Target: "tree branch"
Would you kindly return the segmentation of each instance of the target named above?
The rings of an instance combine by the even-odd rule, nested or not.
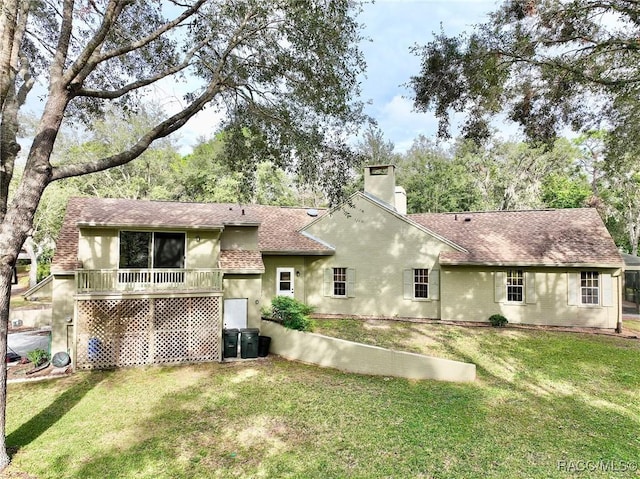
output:
[[[167,136],[180,128],[209,102],[225,89],[219,82],[211,82],[203,93],[192,103],[188,107],[159,124],[144,135],[133,146],[127,150],[112,156],[89,162],[78,164],[71,164],[52,168],[51,181],[97,172],[128,163],[139,156],[156,140]]]
[[[51,84],[53,84],[62,77],[67,57],[72,34],[73,24],[74,0],[64,0],[61,25],[54,57],[51,68]]]
[[[100,48],[111,29],[114,23],[126,5],[133,0],[110,0],[104,15],[103,20],[98,30],[94,35],[87,43],[85,47],[71,66],[64,75],[63,80],[63,85],[69,85],[76,77],[81,72],[88,68],[87,64],[96,50]],[[95,68],[94,64],[91,69],[86,72],[84,79]]]
[[[152,84],[164,78],[175,74],[183,70],[189,66],[193,58],[199,49],[207,42],[205,40],[197,45],[186,54],[184,60],[179,64],[154,76],[136,81],[126,85],[117,90],[109,91],[105,90],[85,89],[81,89],[75,92],[76,96],[90,97],[94,98],[111,99],[119,98],[132,91]]]

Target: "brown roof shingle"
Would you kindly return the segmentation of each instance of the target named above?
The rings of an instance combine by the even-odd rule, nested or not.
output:
[[[219,258],[219,268],[226,271],[233,272],[240,272],[263,273],[265,270],[264,264],[262,259],[262,255],[260,251],[237,250],[221,250]]]
[[[292,208],[275,206],[201,203],[192,203],[94,198],[73,198],[69,200],[62,228],[59,235],[56,253],[51,267],[59,271],[71,271],[76,269],[78,241],[78,225],[123,227],[202,228],[219,228],[229,225],[259,225],[258,236],[258,249],[265,254],[303,253],[308,254],[332,254],[332,249],[301,234],[298,230],[315,218],[308,215],[306,208]],[[320,209],[319,214],[325,213]]]
[[[434,232],[447,238],[464,248],[467,252],[445,252],[440,255],[440,264],[550,265],[606,265],[621,267],[622,261],[619,252],[596,210],[589,208],[578,209],[515,211],[477,212],[473,213],[411,214],[409,218]]]

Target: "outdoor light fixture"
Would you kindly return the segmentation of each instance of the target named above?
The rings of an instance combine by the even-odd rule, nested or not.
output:
[[[296,277],[300,277],[301,274],[300,271],[296,271]]]

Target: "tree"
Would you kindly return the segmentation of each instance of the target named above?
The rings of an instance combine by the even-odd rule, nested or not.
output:
[[[439,119],[439,134],[446,137],[450,133],[450,112],[465,112],[467,120],[463,127],[464,135],[479,141],[490,137],[489,119],[499,113],[506,113],[507,117],[521,125],[526,135],[531,139],[552,141],[563,126],[599,128],[601,120],[606,119],[614,127],[623,127],[626,120],[633,119],[633,111],[637,109],[640,90],[640,51],[637,40],[640,35],[640,19],[637,2],[624,0],[507,0],[491,15],[486,23],[475,25],[471,33],[449,38],[442,32],[426,45],[415,50],[422,58],[421,73],[411,79],[415,95],[415,106],[422,111],[433,110]]]
[[[75,196],[86,196],[166,200],[171,199],[175,182],[167,172],[171,171],[171,166],[179,156],[177,144],[170,138],[162,138],[157,140],[134,161],[93,174],[67,178],[60,182],[65,188],[73,191]],[[78,163],[89,160],[97,160],[118,153],[134,142],[157,123],[163,114],[158,105],[145,104],[134,112],[124,111],[116,106],[111,105],[107,107],[103,117],[94,121],[90,132],[76,139],[65,139],[61,148],[55,149],[51,159],[61,165]]]
[[[544,206],[543,195],[545,182],[554,175],[566,176],[575,166],[577,150],[565,140],[557,140],[551,148],[534,147],[525,143],[506,142],[494,139],[480,146],[471,141],[462,141],[457,144],[456,158],[464,164],[471,173],[480,197],[480,205],[483,209],[496,210],[511,210],[539,208]]]
[[[143,154],[153,142],[179,130],[193,115],[208,106],[228,115],[228,125],[236,132],[245,127],[263,136],[262,146],[279,165],[287,165],[311,178],[320,177],[328,194],[339,195],[343,172],[354,158],[344,140],[350,126],[362,121],[362,106],[350,100],[357,97],[358,78],[364,63],[357,47],[360,27],[354,18],[358,5],[350,0],[279,0],[267,3],[261,0],[167,0],[163,2],[140,2],[117,0],[64,0],[60,2],[36,2],[28,0],[1,0],[0,11],[0,353],[6,353],[11,273],[21,247],[32,228],[35,213],[46,187],[54,181],[97,172],[124,165]],[[156,84],[177,85],[185,91],[177,107],[119,151],[73,163],[56,163],[51,156],[63,125],[83,123],[88,130],[110,103],[117,103],[126,111],[135,112]],[[20,148],[17,138],[19,129],[18,110],[25,104],[36,77],[46,85],[43,108],[26,157],[26,163],[14,196],[9,198],[15,160]],[[6,366],[3,362],[0,368],[0,469],[10,461],[5,449]]]
[[[424,136],[420,136],[416,139],[411,147],[398,161],[398,181],[405,189],[407,193],[407,209],[409,213],[469,211],[475,209],[479,206],[479,197],[474,178],[468,166]]]

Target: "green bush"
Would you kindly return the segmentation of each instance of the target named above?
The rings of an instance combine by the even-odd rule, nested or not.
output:
[[[504,316],[500,314],[495,314],[489,317],[489,321],[493,327],[504,327],[508,322],[507,318]]]
[[[29,351],[26,356],[34,365],[35,368],[45,363],[49,359],[49,355],[45,350],[39,349],[34,349],[36,350]]]
[[[39,282],[43,280],[49,276],[50,275],[51,263],[38,263],[37,270],[37,282]]]
[[[313,308],[293,298],[284,296],[277,296],[272,301],[271,312],[266,315],[279,322],[286,328],[302,331],[312,331],[313,327],[313,321],[307,316],[313,312]]]

